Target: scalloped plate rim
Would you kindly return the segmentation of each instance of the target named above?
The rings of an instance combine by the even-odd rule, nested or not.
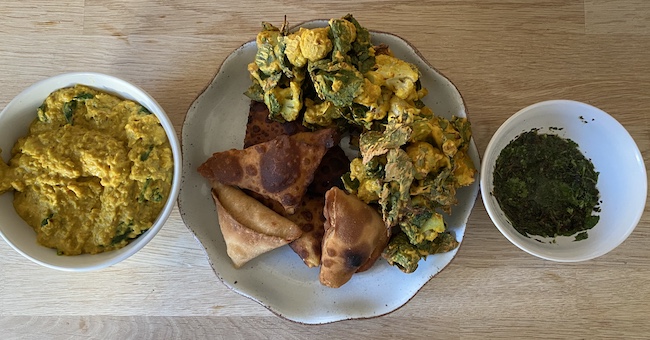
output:
[[[421,262],[417,273],[425,267],[429,270],[418,277],[421,282],[416,284],[397,301],[386,301],[385,307],[370,311],[341,308],[330,310],[317,308],[305,312],[304,307],[301,313],[295,311],[291,304],[280,303],[269,297],[266,288],[260,288],[263,284],[242,287],[238,281],[222,273],[234,271],[225,264],[230,259],[215,258],[211,255],[216,250],[210,248],[220,241],[213,239],[207,240],[204,234],[205,229],[213,228],[220,234],[216,214],[212,200],[205,192],[207,184],[198,184],[199,190],[203,190],[204,201],[209,200],[212,210],[198,212],[211,215],[211,226],[197,226],[187,210],[191,210],[186,191],[193,194],[194,198],[199,195],[188,187],[191,181],[196,181],[196,176],[200,177],[195,171],[197,164],[192,163],[191,157],[185,156],[182,179],[183,183],[178,198],[179,211],[186,226],[201,245],[212,268],[219,280],[231,290],[260,304],[273,313],[288,320],[305,324],[321,324],[345,320],[370,318],[388,314],[402,307],[416,295],[418,291],[436,275],[450,264],[461,246],[448,253],[430,256]],[[181,135],[181,143],[184,155],[197,148],[196,143],[201,142],[190,138],[189,130],[206,129],[205,124],[198,127],[193,121],[199,106],[209,94],[213,94],[217,87],[225,83],[223,78],[230,79],[228,67],[238,62],[247,64],[253,59],[239,60],[243,54],[249,53],[255,48],[253,39],[243,44],[226,57],[217,70],[212,80],[192,103],[189,108],[183,123]],[[416,63],[423,76],[438,77],[437,81],[442,81],[441,86],[448,87],[451,95],[455,96],[459,112],[443,114],[443,116],[459,113],[460,116],[467,116],[466,106],[460,92],[450,80],[426,61],[417,49],[407,41],[400,37],[390,33],[371,30],[371,36],[374,41],[384,42],[390,40],[403,44],[398,50],[406,49],[409,58],[403,58]],[[317,279],[317,269],[306,267],[287,246],[283,249],[262,255],[260,260],[256,259],[240,270],[251,272],[262,270],[269,271],[269,258],[295,257],[290,263],[295,271],[308,271],[306,283],[313,285],[314,274]],[[458,224],[453,227],[461,244],[469,216],[478,196],[478,173],[477,180],[469,187],[460,189],[459,194],[465,197],[462,216]],[[339,289],[320,287],[323,291],[330,291],[329,296],[339,294],[330,292],[341,292],[341,296],[351,295],[350,290],[364,291],[364,287],[359,287],[360,283],[356,278],[367,274],[361,273],[355,275],[352,280]],[[415,277],[415,274],[405,274],[381,260],[368,272],[373,273],[379,270],[389,272],[391,276],[397,275],[403,278]],[[480,158],[473,139],[470,146],[470,156],[479,170]],[[293,27],[321,27],[327,20],[310,20]],[[322,294],[314,294],[312,302],[323,302]],[[247,118],[247,106],[246,111],[233,113]],[[437,267],[430,263],[445,257]],[[424,101],[431,100],[432,90]],[[249,80],[247,73],[240,75]],[[286,278],[287,282],[291,280],[290,276]],[[299,269],[296,263],[304,268]],[[241,93],[247,103],[247,98]],[[210,155],[205,156],[204,161]]]

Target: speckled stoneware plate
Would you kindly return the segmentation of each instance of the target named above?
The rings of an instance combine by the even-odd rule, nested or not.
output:
[[[321,285],[318,278],[319,268],[308,268],[287,245],[258,257],[239,269],[235,269],[227,255],[224,241],[218,224],[217,215],[208,184],[195,170],[214,152],[242,147],[250,100],[242,94],[251,84],[246,65],[253,60],[257,49],[254,41],[244,44],[226,58],[212,82],[190,107],[182,127],[183,181],[179,197],[179,207],[183,220],[204,247],[212,267],[221,281],[234,291],[256,301],[278,315],[293,321],[310,324],[319,324],[348,319],[375,317],[391,312],[408,302],[428,281],[449,264],[458,250],[432,256],[420,262],[419,267],[413,274],[406,274],[381,259],[368,271],[354,275],[350,281],[336,290]],[[395,55],[416,65],[422,73],[422,84],[430,91],[423,101],[437,114],[449,118],[453,115],[465,117],[466,113],[462,97],[451,82],[427,63],[413,47],[399,37],[387,33],[371,32],[374,44],[384,43],[390,46]],[[472,185],[458,191],[459,204],[454,207],[452,216],[446,217],[449,229],[462,241],[469,215],[478,194],[478,180]],[[477,168],[480,163],[476,145],[472,142],[469,153]],[[318,20],[302,24],[303,27],[323,27],[328,21]]]

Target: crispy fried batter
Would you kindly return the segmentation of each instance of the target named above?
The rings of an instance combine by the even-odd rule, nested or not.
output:
[[[244,148],[257,144],[269,141],[281,135],[292,135],[301,132],[306,132],[309,130],[298,121],[295,121],[282,123],[275,121],[269,119],[269,111],[266,105],[263,103],[255,101],[251,101],[244,142]]]
[[[389,239],[389,232],[377,210],[372,208],[362,201],[338,188],[332,188],[326,194],[326,200],[324,214],[326,219],[322,250],[322,263],[320,273],[320,282],[328,287],[337,288],[349,281],[354,273],[363,270],[370,268],[381,254]]]
[[[212,182],[218,182],[229,185],[233,185],[253,191],[263,196],[278,201],[284,208],[291,215],[299,205],[307,189],[314,177],[314,173],[327,150],[335,145],[335,131],[331,129],[324,129],[314,132],[304,132],[291,136],[281,135],[270,141],[254,145],[242,150],[231,150],[215,153],[197,169],[199,173]]]
[[[299,238],[289,244],[293,251],[300,256],[304,263],[309,267],[317,267],[321,264],[322,246],[322,241],[324,233],[324,228],[325,218],[323,214],[325,199],[323,195],[314,195],[309,193],[305,195],[301,204],[293,215],[287,215],[286,217],[298,225],[304,233]]]
[[[288,214],[278,202],[269,199],[248,190],[243,190],[249,195],[274,211],[290,220],[300,227],[303,232],[299,238],[289,244],[292,249],[303,261],[309,267],[316,267],[321,264],[322,244],[325,218],[323,212],[325,201],[324,195],[317,195],[308,192],[303,198],[300,205],[293,214]]]
[[[262,254],[291,242],[301,236],[302,232],[296,224],[273,211],[235,187],[221,184],[216,182],[212,190],[212,195],[217,208],[219,224],[226,243],[227,253],[237,268],[254,258]]]
[[[330,188],[335,187],[344,188],[343,183],[341,178],[345,173],[349,171],[350,161],[341,147],[337,145],[328,150],[321,161],[320,165],[315,173],[313,183],[308,187],[308,192],[324,196],[325,194]]]

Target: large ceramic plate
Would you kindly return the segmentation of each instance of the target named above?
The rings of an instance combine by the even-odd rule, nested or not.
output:
[[[189,108],[182,128],[183,178],[179,199],[179,207],[183,220],[203,246],[215,273],[224,284],[236,292],[258,302],[280,316],[302,323],[317,324],[349,319],[373,317],[389,313],[406,303],[435,275],[448,265],[458,250],[432,256],[420,262],[419,267],[414,273],[405,274],[381,259],[368,271],[354,275],[348,283],[336,290],[319,284],[319,268],[307,268],[298,256],[287,246],[262,255],[236,270],[227,255],[224,241],[218,224],[217,215],[208,184],[195,170],[213,153],[233,148],[242,148],[250,99],[242,94],[251,84],[246,65],[254,59],[256,48],[255,42],[247,42],[228,56],[211,83]],[[463,100],[454,85],[425,61],[413,47],[399,37],[387,33],[371,32],[374,44],[384,43],[389,45],[396,56],[415,64],[422,73],[422,84],[430,91],[423,101],[437,114],[449,118],[453,115],[466,117]],[[467,220],[478,193],[478,181],[458,191],[459,204],[453,208],[453,216],[445,217],[449,228],[462,242]],[[469,152],[478,170],[479,158],[473,140]],[[327,21],[313,21],[301,25],[308,27],[324,26]]]

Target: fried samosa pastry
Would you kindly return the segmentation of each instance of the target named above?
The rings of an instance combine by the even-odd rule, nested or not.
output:
[[[289,244],[292,249],[303,261],[309,268],[317,267],[321,264],[322,246],[325,219],[323,212],[325,201],[324,197],[307,193],[304,197],[301,205],[297,208],[295,213],[286,217],[298,225],[301,229],[303,233],[299,238]]]
[[[279,203],[264,197],[251,191],[245,190],[244,192],[253,198],[257,200],[272,210],[285,217],[298,225],[303,232],[301,236],[289,244],[291,248],[303,261],[309,267],[317,267],[321,264],[322,242],[324,231],[324,225],[325,219],[323,213],[325,201],[324,195],[315,195],[311,193],[306,193],[300,205],[293,214],[288,214]]]
[[[335,186],[344,189],[343,182],[341,178],[344,174],[350,171],[350,161],[344,151],[340,146],[336,145],[327,151],[327,152],[323,157],[320,164],[315,173],[313,181],[309,187],[308,192],[324,196],[329,189]]]
[[[268,108],[263,102],[251,101],[249,109],[249,113],[244,140],[244,148],[261,143],[269,141],[281,135],[292,135],[301,132],[308,132],[307,128],[302,125],[299,121],[286,122],[282,123],[269,119],[269,112]]]
[[[300,203],[302,198],[313,179],[314,173],[327,150],[336,144],[336,132],[332,129],[324,129],[313,132],[303,132],[291,136],[281,135],[270,141],[254,145],[242,150],[231,150],[215,153],[198,168],[198,172],[213,183],[218,182],[250,190],[280,203],[289,214],[293,214]]]
[[[326,221],[324,226],[325,230],[322,247],[322,256],[320,274],[320,282],[327,287],[337,288],[349,281],[354,273],[371,267],[375,262],[388,242],[390,232],[386,227],[380,214],[374,209],[353,195],[349,195],[339,188],[334,187],[326,193],[325,200],[324,214]]]
[[[212,190],[212,194],[217,210],[219,223],[226,245],[227,253],[236,268],[240,267],[257,256],[290,243],[302,235],[301,229],[294,223],[268,208],[236,187],[215,183]]]

